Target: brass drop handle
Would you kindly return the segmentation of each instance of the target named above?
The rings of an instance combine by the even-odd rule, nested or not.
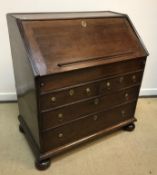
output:
[[[133,75],[132,78],[133,82],[136,82],[136,75]]]
[[[93,121],[94,119],[95,121],[98,119],[98,115],[94,115],[93,117]]]
[[[110,89],[111,83],[109,81],[106,83],[107,89]]]
[[[99,103],[99,99],[95,99],[94,102],[95,105],[98,105]]]
[[[51,97],[51,101],[54,102],[56,101],[56,97],[52,96],[54,97]]]
[[[72,96],[74,95],[74,90],[72,88],[69,92],[69,95]]]
[[[129,95],[128,93],[125,93],[125,97],[128,101]]]
[[[86,88],[86,93],[89,95],[91,93],[91,89],[90,88]]]
[[[58,118],[61,122],[63,119],[63,113],[59,113],[58,116]]]
[[[60,138],[64,137],[63,136],[63,133],[59,133],[58,136]]]

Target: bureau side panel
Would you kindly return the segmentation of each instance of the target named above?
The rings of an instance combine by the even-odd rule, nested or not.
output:
[[[17,96],[18,100],[19,112],[26,124],[31,134],[38,146],[39,148],[39,133],[38,122],[37,101],[35,83],[35,72],[27,56],[27,54],[22,39],[16,19],[8,15],[7,17],[9,33],[11,48],[13,63],[15,79],[16,88]]]

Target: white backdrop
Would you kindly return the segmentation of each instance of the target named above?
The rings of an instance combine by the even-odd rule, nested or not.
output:
[[[6,18],[6,13],[13,12],[47,12],[70,11],[103,11],[108,10],[126,13],[129,15],[137,30],[144,42],[150,54],[146,66],[146,72],[145,70],[143,85],[142,83],[141,95],[157,95],[157,0],[107,0],[109,1],[103,0],[29,0],[25,1],[21,0],[0,0],[0,101],[5,100],[16,100],[15,85],[13,71],[11,55],[9,41]]]

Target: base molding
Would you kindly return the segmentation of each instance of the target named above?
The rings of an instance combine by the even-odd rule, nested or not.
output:
[[[93,134],[80,139],[74,142],[67,144],[56,149],[51,150],[47,152],[40,156],[42,157],[39,158],[43,159],[52,158],[68,151],[72,149],[76,148],[81,145],[88,143],[96,139],[101,138],[106,135],[112,133],[117,130],[122,129],[123,129],[125,125],[126,126],[137,121],[137,119],[133,117],[134,118],[130,118],[130,119],[113,126],[100,131],[97,131],[99,132]]]
[[[18,118],[20,125],[19,123],[20,127],[18,128],[20,128],[24,131],[21,131],[25,134],[24,135],[26,138],[34,154],[36,159],[40,160],[40,152],[39,148],[36,143],[31,133],[24,120],[22,116],[20,115],[19,114]]]
[[[127,120],[111,127],[105,129],[93,134],[83,138],[71,143],[67,144],[56,149],[54,149],[44,153],[41,153],[29,130],[22,116],[20,115],[19,114],[18,118],[21,126],[24,131],[24,134],[34,154],[37,161],[42,161],[47,159],[52,158],[56,156],[74,148],[75,148],[80,145],[88,142],[106,135],[107,134],[115,131],[119,129],[123,128],[123,127],[135,122],[137,120],[134,117]]]

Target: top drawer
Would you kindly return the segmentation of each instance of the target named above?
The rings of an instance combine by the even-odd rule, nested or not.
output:
[[[40,94],[44,94],[44,93],[53,91],[53,90],[70,86],[77,84],[83,83],[89,81],[93,81],[104,77],[104,78],[111,75],[123,74],[124,73],[131,72],[139,70],[143,70],[145,63],[145,58],[139,58],[133,60],[117,62],[112,64],[98,66],[91,68],[83,69],[75,71],[66,72],[66,73],[55,74],[50,76],[46,76],[40,77],[39,84],[40,82]]]
[[[76,101],[101,95],[115,92],[125,88],[130,87],[136,85],[140,85],[143,73],[143,71],[139,71],[137,72],[123,74],[120,76],[109,77],[107,78],[98,80],[93,82],[81,84],[80,86],[75,86],[69,87],[62,89],[57,90],[51,93],[46,93],[48,94],[41,95],[40,100],[40,106],[42,110],[52,108],[74,102]]]

